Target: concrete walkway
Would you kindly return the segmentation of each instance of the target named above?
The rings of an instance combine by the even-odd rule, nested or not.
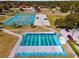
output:
[[[17,42],[11,52],[9,56],[9,58],[14,58],[16,53],[19,46],[22,41],[22,36],[20,36]]]
[[[22,35],[14,33],[11,31],[6,29],[2,29],[3,31],[12,35],[19,36],[20,36]]]

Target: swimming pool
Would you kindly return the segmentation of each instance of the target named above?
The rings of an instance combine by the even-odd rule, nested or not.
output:
[[[4,26],[12,25],[16,25],[14,24],[21,26],[28,25],[32,25],[34,23],[35,15],[36,14],[17,14],[17,15],[13,17],[4,23]]]
[[[25,36],[24,34],[23,40],[21,44],[21,46],[52,46],[55,45],[53,46],[57,45],[55,46],[61,45],[60,40],[59,40],[57,35],[55,34],[26,34]]]
[[[16,51],[16,56],[23,56],[21,57],[25,56],[23,57],[32,56],[67,56],[67,54],[62,45],[58,37],[59,36],[53,33],[28,33],[24,35],[23,38],[23,39],[19,47],[18,48],[17,53]]]

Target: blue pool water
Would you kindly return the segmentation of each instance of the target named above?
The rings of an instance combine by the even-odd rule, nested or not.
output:
[[[62,53],[57,52],[59,53],[55,52],[56,53],[51,52],[47,53],[48,52],[25,52],[21,53],[17,53],[16,56],[23,56],[21,57],[25,56],[23,57],[27,56],[25,57],[32,56],[67,56],[67,53],[66,52]]]
[[[21,46],[54,46],[52,45],[57,46],[61,45],[60,41],[57,35],[55,34],[26,34],[25,36],[24,34],[23,40],[21,44]]]
[[[6,26],[10,25],[14,25],[14,24],[22,26],[27,25],[32,25],[34,23],[35,15],[36,14],[17,14],[17,15],[10,19],[3,24]]]
[[[39,34],[33,33],[35,34],[25,34],[21,43],[20,46],[61,46],[63,51],[63,53],[61,52],[26,52],[16,53],[16,56],[67,56],[67,54],[62,45],[57,35],[55,34]]]

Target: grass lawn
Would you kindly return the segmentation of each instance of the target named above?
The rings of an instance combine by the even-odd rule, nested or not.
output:
[[[8,34],[2,31],[0,33],[0,58],[4,58],[8,57],[13,47],[17,41],[17,37],[13,35]]]
[[[4,16],[0,16],[0,22],[3,22],[7,20],[13,16],[9,16],[5,15]]]
[[[66,16],[64,15],[60,16],[62,15],[51,14],[47,14],[48,19],[50,23],[50,27],[59,32],[60,30],[60,28],[56,28],[55,25],[55,23],[56,19],[63,18]]]
[[[51,27],[53,27],[55,23],[55,20],[59,18],[64,18],[66,16],[57,15],[51,14],[46,15],[48,16],[48,19],[50,23]]]
[[[63,18],[67,15],[69,14],[61,13],[57,13],[59,14],[55,13],[49,12],[49,10],[41,10],[41,13],[46,14],[50,23],[51,27],[55,27],[54,24],[56,19]]]
[[[47,31],[51,31],[47,29],[40,26],[33,28],[33,31],[39,31],[37,32]]]
[[[6,13],[6,15],[0,16],[0,22],[3,22],[14,16],[18,13],[21,12],[20,10],[16,9],[11,9],[14,11]]]
[[[6,20],[6,16],[0,16],[0,22],[5,21]]]
[[[39,32],[42,31],[51,31],[47,29],[40,26],[35,27],[33,28],[30,26],[24,26],[16,28],[12,26],[6,26],[5,29],[11,30],[16,32],[17,31],[21,32],[30,31],[36,32],[39,31]]]

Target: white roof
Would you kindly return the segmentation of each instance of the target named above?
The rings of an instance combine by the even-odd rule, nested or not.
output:
[[[35,17],[34,26],[50,26],[47,16],[44,14],[37,14]],[[46,17],[47,20],[45,20]],[[37,18],[38,16],[38,20]]]

